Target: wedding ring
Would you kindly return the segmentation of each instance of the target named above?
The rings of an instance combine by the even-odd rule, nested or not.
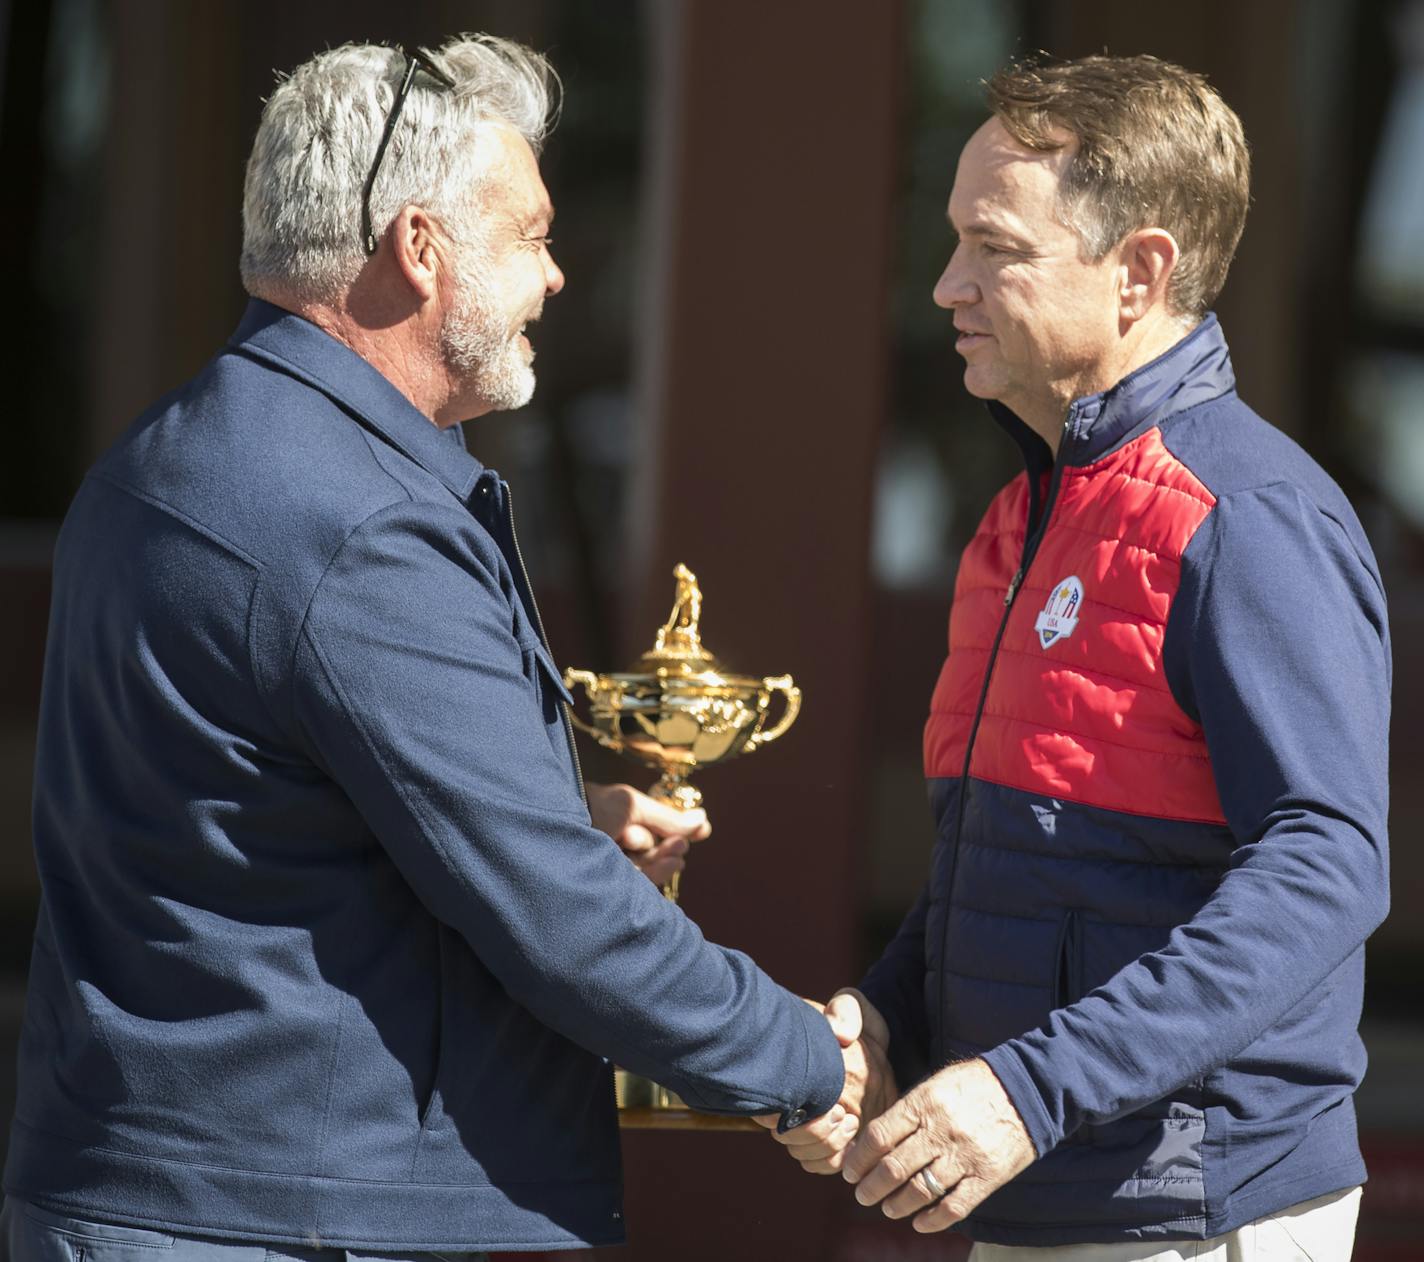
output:
[[[922,1185],[933,1201],[939,1201],[947,1195],[947,1190],[941,1186],[928,1166],[918,1172],[918,1177]]]

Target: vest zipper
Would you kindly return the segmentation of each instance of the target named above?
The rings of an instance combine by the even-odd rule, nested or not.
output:
[[[1011,580],[1003,603],[1007,609],[1011,607],[1026,573],[1022,564]]]
[[[532,617],[541,642],[552,658],[552,652],[532,588],[519,544],[515,527],[512,492],[507,482],[500,479],[499,484],[502,492],[505,523],[510,538],[523,598]],[[588,802],[581,765],[567,703],[559,700],[560,712],[580,794],[586,807]]]
[[[1006,591],[1004,608],[985,669],[975,713],[971,725],[960,780],[960,790],[946,890],[946,900],[940,959],[946,961],[949,953],[949,936],[953,911],[953,898],[969,782],[969,771],[975,742],[999,649],[1015,602],[1047,529],[1059,489],[1064,465],[1063,456],[1073,432],[1076,416],[1071,408],[1064,426],[1059,456],[1055,463],[1037,527],[1026,536],[1021,562]],[[941,982],[938,1000],[938,1032],[942,1047],[945,1028],[945,988]]]

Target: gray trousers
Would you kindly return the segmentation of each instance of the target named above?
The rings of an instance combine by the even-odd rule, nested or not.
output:
[[[1362,1189],[1358,1188],[1317,1198],[1248,1224],[1227,1235],[1199,1242],[1140,1244],[1095,1244],[1029,1248],[975,1244],[968,1262],[1349,1262]]]
[[[9,1197],[0,1207],[0,1262],[487,1262],[487,1254],[469,1252],[374,1252],[198,1238],[154,1230],[97,1222],[54,1213]]]

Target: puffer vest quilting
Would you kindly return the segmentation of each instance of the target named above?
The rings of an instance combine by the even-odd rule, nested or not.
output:
[[[1177,589],[1183,552],[1216,500],[1164,446],[1155,427],[1092,465],[1065,468],[1033,565],[1014,595],[974,742],[969,775],[994,783],[1117,811],[1142,812],[1158,818],[1224,823],[1202,731],[1181,709],[1168,688],[1161,658],[1167,618]],[[927,777],[960,776],[1007,594],[1025,548],[1029,484],[1024,474],[997,496],[962,559],[950,622],[949,653],[933,696],[923,749]],[[1062,608],[1054,630],[1043,615]]]

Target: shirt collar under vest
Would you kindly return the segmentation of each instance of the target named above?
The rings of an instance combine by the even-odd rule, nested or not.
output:
[[[1067,413],[1058,458],[1070,466],[1090,464],[1167,417],[1230,392],[1236,383],[1226,343],[1215,313],[1210,313],[1189,333],[1160,356],[1137,369],[1105,391],[1074,400]],[[1048,444],[1006,406],[990,401],[988,410],[1019,444],[1031,475],[1053,463]]]
[[[256,358],[315,387],[357,417],[359,421],[441,481],[464,502],[485,470],[466,450],[459,425],[441,430],[419,411],[386,377],[361,356],[304,318],[259,299],[252,299],[236,332],[229,341],[229,349]]]

